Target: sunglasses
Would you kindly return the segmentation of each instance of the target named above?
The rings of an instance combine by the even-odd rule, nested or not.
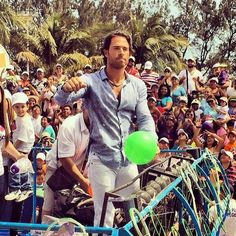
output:
[[[165,73],[170,73],[170,71],[168,70],[164,70]]]
[[[179,80],[177,78],[173,77],[172,76],[171,80]]]

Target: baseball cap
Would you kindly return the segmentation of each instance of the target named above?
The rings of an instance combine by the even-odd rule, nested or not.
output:
[[[144,69],[152,69],[152,65],[153,66],[151,61],[146,61],[144,67]]]
[[[14,70],[14,66],[12,65],[8,65],[6,68],[6,70]]]
[[[227,103],[228,103],[228,101],[227,97],[220,97],[219,100],[221,100]]]
[[[209,79],[209,82],[214,81],[217,83],[219,82],[217,77],[213,77]]]
[[[187,97],[183,96],[179,96],[178,98],[179,102],[182,101],[186,103],[187,103]]]
[[[164,71],[166,70],[170,70],[168,71],[172,72],[172,69],[171,68],[167,66],[168,67],[165,67]]]
[[[200,105],[200,101],[197,99],[192,99],[194,100],[190,103],[192,104],[196,104]]]
[[[156,102],[156,98],[154,97],[148,97],[148,101],[150,100],[154,100],[152,101]]]
[[[169,144],[169,140],[165,137],[163,137],[159,139],[159,142],[163,142],[162,141]]]
[[[170,77],[173,78],[177,78],[175,79],[180,80],[180,78],[175,74],[174,74]]]
[[[50,134],[48,132],[44,131],[43,133],[42,131],[41,138],[42,139],[46,137],[51,138]]]
[[[29,76],[29,73],[27,71],[23,71],[22,74],[22,75],[26,75]]]
[[[194,62],[195,63],[196,63],[196,59],[194,57],[190,57],[186,60],[189,61],[190,61],[190,60]]]
[[[28,98],[26,94],[22,92],[18,92],[12,95],[12,106],[18,103],[26,103],[28,102]]]
[[[30,91],[30,88],[29,87],[25,87],[24,86],[23,91]]]
[[[212,68],[216,68],[221,67],[221,65],[218,61],[218,63],[215,63],[212,67]]]
[[[131,61],[135,62],[135,57],[134,56],[130,56],[129,59],[129,60],[133,60]]]
[[[43,73],[44,72],[43,68],[38,68],[36,72],[42,72]]]
[[[229,99],[229,101],[236,101],[236,96],[231,96]]]
[[[44,161],[45,161],[46,157],[44,153],[41,152],[37,153],[36,158],[36,159],[40,159]]]
[[[61,64],[57,63],[59,64],[56,64],[55,68],[59,67],[63,68]]]
[[[179,129],[177,133],[178,137],[180,134],[184,134],[187,138],[188,140],[189,138],[189,137],[187,133],[182,129]]]
[[[87,64],[83,67],[86,69],[87,68],[92,69],[92,66],[89,64]]]
[[[221,151],[221,154],[225,154],[230,157],[231,160],[233,160],[234,156],[232,152],[224,150],[223,148]]]
[[[236,136],[236,131],[234,130],[233,130],[229,132],[228,135],[230,134],[234,134],[232,135]]]

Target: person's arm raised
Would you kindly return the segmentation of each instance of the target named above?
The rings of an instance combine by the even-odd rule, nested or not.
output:
[[[87,86],[87,84],[79,77],[74,77],[68,80],[63,84],[62,89],[65,92],[74,92],[72,91],[76,92],[82,88],[86,88]]]

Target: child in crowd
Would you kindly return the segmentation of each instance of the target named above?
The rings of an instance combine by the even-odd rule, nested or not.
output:
[[[204,110],[200,109],[200,101],[198,99],[194,99],[191,103],[191,107],[194,111],[195,115],[197,121],[201,120],[201,119],[203,116],[203,111]]]
[[[12,95],[12,105],[17,117],[15,121],[16,128],[13,132],[13,143],[16,149],[23,154],[27,156],[34,144],[35,137],[34,134],[34,130],[30,115],[28,113],[28,97],[23,92],[19,92]],[[5,200],[11,200],[22,201],[29,197],[32,193],[31,174],[32,176],[32,166],[30,162],[24,162],[24,165],[28,165],[28,168],[20,166],[17,172],[14,166],[16,163],[15,162],[10,170],[9,185],[10,189],[10,193],[5,196]],[[26,170],[24,171],[20,170],[23,168]]]
[[[231,130],[233,131],[228,132],[228,138],[229,142],[225,145],[224,149],[227,151],[231,151],[235,156],[236,152],[236,132],[235,130]]]
[[[224,119],[224,120],[229,116],[228,113],[229,108],[228,107],[228,99],[225,97],[220,97],[219,99],[219,103],[220,105],[217,110],[218,115],[217,118],[218,119]]]

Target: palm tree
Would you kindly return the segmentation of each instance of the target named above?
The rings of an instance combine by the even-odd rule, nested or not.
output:
[[[165,27],[158,22],[157,17],[154,16],[147,19],[147,22],[139,19],[140,20],[132,19],[132,31],[133,43],[138,64],[139,63],[143,63],[147,60],[152,61],[155,69],[159,71],[163,71],[164,67],[168,65],[168,66],[172,67],[173,70],[177,72],[182,69],[183,66],[181,58],[181,53],[180,51],[181,47],[187,47],[188,43],[187,39],[179,35],[173,35],[168,32]]]

